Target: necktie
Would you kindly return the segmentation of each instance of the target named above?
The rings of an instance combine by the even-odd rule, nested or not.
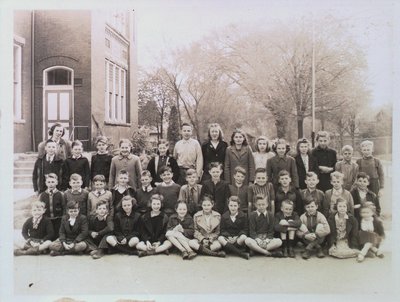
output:
[[[190,190],[190,195],[189,199],[192,204],[194,201],[194,193],[195,189],[192,187]]]

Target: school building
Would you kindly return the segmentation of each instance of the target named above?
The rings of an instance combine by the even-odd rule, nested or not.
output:
[[[98,11],[94,10],[47,10],[25,11],[20,10],[14,12],[14,153],[36,151],[38,143],[48,138],[48,129],[56,122],[62,123],[66,130],[65,137],[71,140],[80,139],[84,144],[86,150],[92,149],[92,141],[97,135],[102,134],[110,138],[115,145],[121,137],[130,138],[132,131],[137,129],[138,122],[137,87],[137,64],[135,22],[134,12],[125,10]]]

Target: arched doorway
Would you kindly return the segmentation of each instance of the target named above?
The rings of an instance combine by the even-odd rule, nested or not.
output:
[[[53,124],[57,122],[63,125],[65,129],[65,133],[64,137],[69,138],[73,125],[73,93],[74,95],[73,84],[74,75],[72,69],[64,66],[54,66],[43,70],[43,135],[44,139],[48,139],[48,131]]]

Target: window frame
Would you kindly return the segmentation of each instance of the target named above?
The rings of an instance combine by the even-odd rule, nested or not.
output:
[[[13,73],[14,71],[13,78],[13,111],[14,123],[26,123],[23,117],[24,111],[23,113],[22,90],[22,74],[23,44],[14,41],[13,48]]]

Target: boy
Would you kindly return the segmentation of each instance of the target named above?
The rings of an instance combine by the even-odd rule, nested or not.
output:
[[[280,209],[282,200],[291,200],[294,204],[294,210],[298,213],[303,213],[303,202],[300,195],[299,191],[295,187],[291,185],[291,179],[288,171],[284,170],[279,172],[278,177],[279,186],[277,191],[275,195],[275,209]]]
[[[237,166],[234,170],[234,183],[229,185],[230,196],[236,196],[239,198],[240,202],[240,210],[244,212],[244,213],[248,215],[252,210],[249,210],[248,193],[248,185],[244,184],[244,180],[246,179],[246,171],[243,167],[239,166]]]
[[[175,206],[177,202],[181,186],[177,184],[172,180],[173,175],[171,167],[165,166],[160,169],[160,176],[163,181],[160,185],[158,185],[154,191],[154,194],[159,194],[163,196],[164,200],[164,213],[169,216],[175,213]]]
[[[121,210],[120,203],[123,197],[128,195],[134,198],[136,194],[134,188],[129,185],[129,173],[125,170],[121,170],[118,172],[117,179],[117,184],[110,190],[112,195],[112,208],[114,209],[114,213]]]
[[[87,216],[88,211],[87,210],[87,205],[89,192],[85,189],[82,189],[82,179],[81,175],[75,173],[70,176],[69,184],[70,188],[64,192],[65,203],[69,203],[68,202],[73,200],[78,202],[81,214]]]
[[[314,172],[307,172],[306,175],[305,184],[306,182],[307,188],[305,189],[300,191],[300,194],[303,204],[305,204],[305,201],[313,199],[319,207],[322,207],[322,205],[325,199],[325,193],[320,190],[316,188],[319,181],[318,178],[317,174]]]
[[[272,251],[279,248],[282,244],[281,239],[273,238],[274,232],[274,217],[271,212],[267,211],[268,203],[264,197],[264,199],[260,197],[256,201],[256,206],[257,210],[253,212],[249,215],[249,234],[250,236],[246,238],[245,243],[251,250],[265,255],[266,256],[282,257],[284,255],[279,251]]]
[[[197,183],[198,179],[196,171],[193,169],[188,169],[186,172],[186,180],[187,184],[183,185],[180,190],[178,201],[186,203],[188,207],[188,211],[191,216],[202,209],[200,203],[200,196],[202,185]]]
[[[64,196],[62,192],[58,191],[56,187],[58,183],[58,179],[57,174],[51,173],[46,176],[46,182],[47,190],[41,193],[39,197],[39,200],[45,203],[45,208],[46,210],[44,214],[45,217],[49,217],[52,223],[54,231],[54,236],[51,240],[58,238],[61,221],[62,216],[64,215],[65,209],[65,205]]]
[[[289,200],[284,200],[281,204],[281,208],[279,212],[275,215],[275,231],[279,232],[283,243],[283,257],[288,257],[295,258],[294,247],[295,232],[298,230],[301,225],[300,219],[296,212],[294,212],[294,205],[293,201]]]
[[[154,193],[153,191],[153,187],[151,186],[152,180],[151,174],[149,170],[144,170],[141,174],[141,187],[136,193],[136,197],[137,203],[136,208],[136,212],[142,215],[148,211],[150,207],[149,206],[151,197]]]
[[[61,187],[61,181],[63,160],[56,155],[57,143],[51,140],[47,140],[45,144],[45,154],[42,156],[37,158],[33,171],[32,179],[34,190],[36,194],[40,194],[46,190],[45,181],[45,176],[50,173],[55,173],[60,181],[58,185],[58,189],[62,188]]]
[[[352,162],[353,148],[349,145],[345,145],[342,149],[342,154],[343,158],[342,161],[337,162],[335,166],[335,171],[337,171],[343,174],[344,176],[343,183],[344,189],[350,191],[355,182],[357,173],[358,173],[358,164]]]
[[[372,141],[367,141],[361,142],[361,148],[362,158],[357,160],[357,163],[359,167],[359,172],[365,172],[369,177],[369,185],[368,189],[375,193],[380,198],[380,189],[384,189],[384,177],[383,168],[380,160],[372,155],[374,145]]]
[[[315,161],[317,171],[314,171],[318,174],[319,182],[317,188],[324,192],[332,187],[330,183],[330,175],[334,170],[335,165],[337,161],[337,155],[336,151],[328,147],[330,141],[330,137],[328,132],[324,131],[319,131],[316,136],[316,140],[318,144],[318,146],[312,150],[311,154]]]
[[[325,192],[325,199],[321,210],[323,214],[327,217],[332,214],[336,214],[337,211],[336,206],[336,201],[339,197],[347,201],[347,208],[350,213],[354,215],[354,204],[352,196],[349,191],[348,191],[343,188],[343,174],[336,171],[331,174],[331,183],[333,188]]]
[[[254,184],[249,186],[248,191],[247,199],[249,203],[249,213],[255,210],[255,203],[257,196],[262,196],[262,198],[266,198],[268,202],[268,208],[270,209],[271,213],[275,213],[275,194],[274,189],[272,183],[268,182],[267,172],[265,168],[257,168],[255,171],[255,180]]]
[[[27,255],[38,255],[45,252],[49,247],[51,243],[51,240],[54,236],[54,231],[53,226],[49,218],[43,216],[45,212],[45,204],[41,201],[34,201],[31,205],[31,211],[32,217],[28,218],[24,224],[22,228],[22,234],[25,240],[22,248],[14,250],[14,256]]]
[[[95,189],[93,191],[89,193],[88,198],[87,207],[87,211],[89,215],[95,214],[97,202],[104,201],[107,203],[111,218],[112,217],[114,216],[114,209],[112,201],[112,194],[109,190],[105,190],[107,184],[104,175],[97,175],[93,178],[92,185],[93,183],[92,187]]]
[[[326,218],[321,212],[317,211],[318,206],[314,200],[307,200],[305,204],[305,213],[300,216],[300,219],[302,224],[300,228],[297,232],[297,236],[302,239],[306,246],[305,250],[302,254],[302,259],[309,259],[312,250],[316,249],[318,259],[325,257],[321,246],[324,242],[325,237],[330,233],[330,228]]]
[[[85,242],[88,236],[88,223],[87,218],[79,213],[79,204],[75,201],[70,201],[67,205],[67,214],[62,217],[60,232],[59,238],[50,245],[50,255],[53,256],[81,253],[86,250],[87,246]]]
[[[97,153],[92,156],[91,161],[91,180],[97,175],[104,175],[107,185],[109,181],[109,175],[112,158],[112,155],[108,151],[108,141],[107,137],[103,136],[97,137],[95,145],[97,149]]]
[[[221,180],[221,176],[223,171],[221,162],[214,162],[209,164],[209,174],[211,175],[211,179],[204,181],[201,190],[200,198],[206,195],[210,196],[214,201],[214,210],[222,215],[227,209],[227,201],[229,197],[230,192],[229,191],[229,185],[225,181]]]
[[[203,157],[201,147],[198,141],[191,138],[192,134],[192,126],[187,123],[183,123],[181,129],[182,136],[182,140],[178,141],[175,145],[173,153],[173,156],[177,161],[180,171],[180,177],[177,184],[181,185],[185,184],[186,173],[189,168],[195,169],[197,173],[198,179],[201,179],[202,174],[203,162]]]
[[[88,188],[90,181],[90,171],[89,162],[87,158],[82,156],[83,149],[83,145],[81,141],[75,140],[72,144],[72,156],[66,159],[64,163],[63,170],[63,180],[62,184],[65,191],[68,187],[67,186],[70,176],[74,173],[81,175],[83,182],[81,188]]]
[[[377,216],[381,216],[380,215],[381,210],[379,198],[375,193],[368,189],[369,181],[369,176],[363,172],[359,172],[356,177],[355,187],[350,192],[353,198],[354,204],[354,215],[359,222],[360,220],[360,207],[368,203],[372,203],[375,208],[375,212]]]

